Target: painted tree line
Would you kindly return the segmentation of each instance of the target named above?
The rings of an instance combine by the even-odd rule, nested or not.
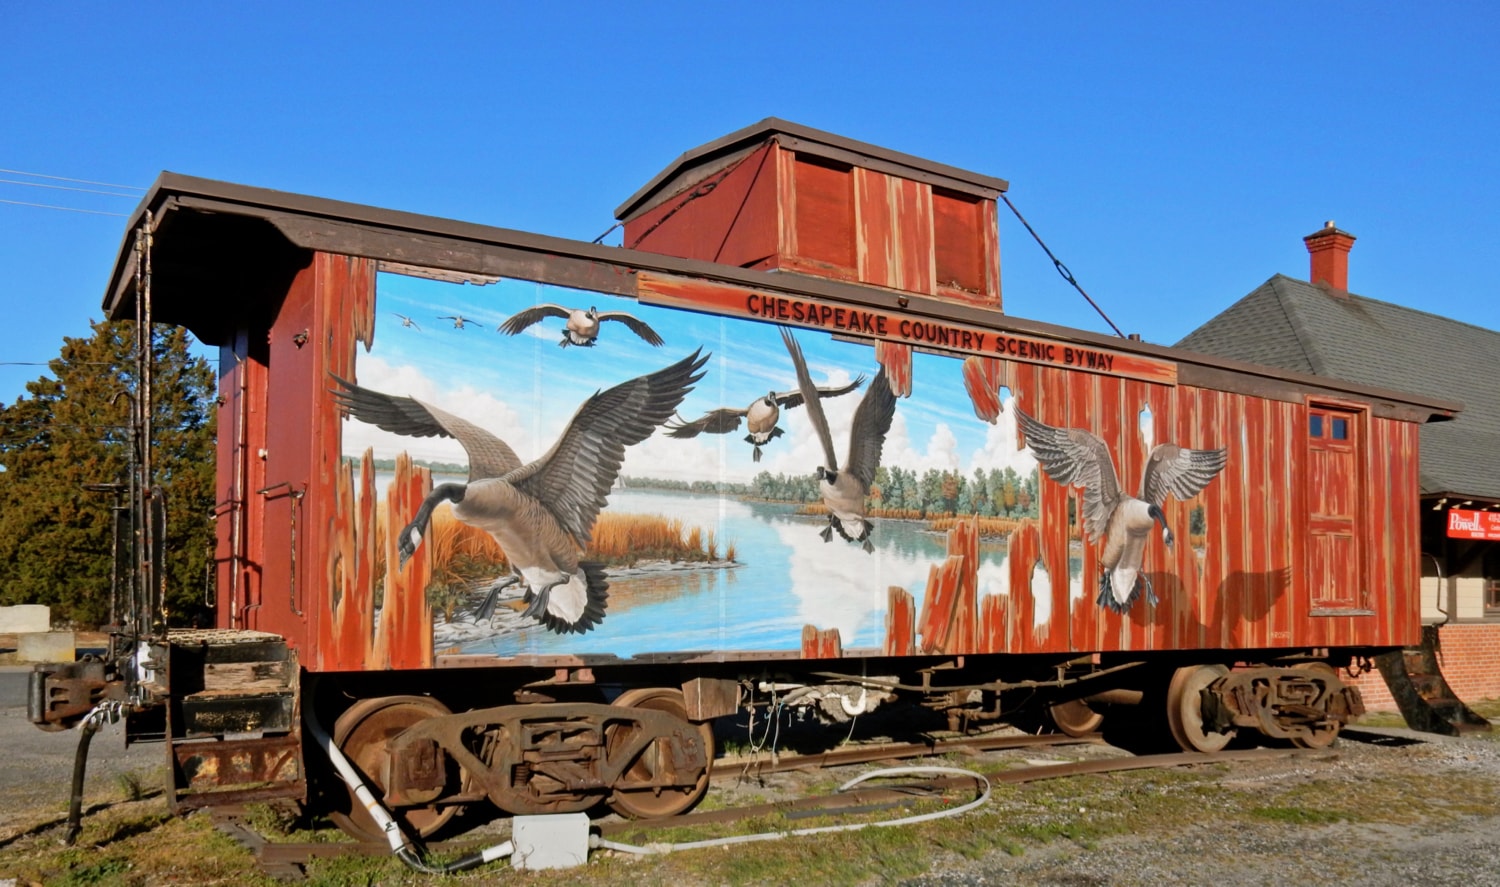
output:
[[[957,471],[927,470],[921,473],[896,466],[882,466],[877,470],[868,501],[871,508],[915,518],[967,515],[1010,518],[1037,517],[1037,476],[1035,472],[1023,477],[1012,468],[983,470],[977,467],[970,476]],[[815,475],[788,475],[762,472],[749,484],[748,495],[766,500],[808,503],[822,500]]]
[[[133,323],[97,322],[88,338],[65,337],[59,356],[47,364],[51,374],[26,383],[27,395],[8,405],[0,403],[0,604],[49,604],[54,621],[94,627],[107,621],[113,560],[113,506],[126,497],[85,489],[85,485],[128,483],[129,416],[137,385],[133,355]],[[190,337],[180,328],[160,327],[155,342],[154,458],[157,484],[166,491],[166,605],[173,624],[191,624],[206,612],[215,500],[215,374],[206,361],[189,355]]]

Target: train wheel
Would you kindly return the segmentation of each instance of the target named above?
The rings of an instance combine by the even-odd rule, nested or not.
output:
[[[333,740],[360,773],[377,798],[382,799],[391,764],[389,741],[407,728],[428,718],[450,714],[450,710],[431,698],[419,696],[391,696],[362,700],[343,713],[334,725]],[[329,816],[339,828],[359,840],[382,843],[386,840],[384,834],[351,791],[348,811],[335,811]],[[420,837],[428,837],[452,819],[458,810],[458,806],[406,808],[392,812],[400,823]]]
[[[1336,720],[1329,719],[1316,727],[1310,735],[1290,737],[1290,742],[1297,747],[1307,749],[1320,749],[1329,747],[1338,737],[1342,724]],[[1318,662],[1299,666],[1297,670],[1324,681],[1326,687],[1335,687],[1339,685],[1337,673],[1333,668],[1325,663]]]
[[[1167,722],[1172,737],[1183,751],[1211,753],[1220,751],[1234,738],[1236,730],[1220,733],[1205,730],[1202,717],[1200,691],[1228,673],[1224,665],[1210,664],[1183,667],[1176,670],[1169,683],[1166,694]]]
[[[1104,720],[1104,715],[1096,711],[1084,699],[1075,699],[1050,705],[1047,710],[1049,718],[1058,731],[1072,737],[1083,737],[1099,730]]]
[[[646,819],[678,815],[692,808],[707,792],[713,757],[713,736],[711,724],[704,723],[696,727],[704,743],[707,763],[690,788],[652,786],[658,774],[671,766],[669,756],[659,741],[648,745],[617,781],[607,804],[615,811],[627,817]],[[668,713],[687,723],[686,705],[681,691],[669,688],[636,688],[621,694],[614,702],[614,706],[639,708]],[[628,724],[613,724],[606,729],[607,754],[635,739],[635,727]]]

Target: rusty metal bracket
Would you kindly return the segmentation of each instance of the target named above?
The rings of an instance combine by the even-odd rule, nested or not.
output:
[[[590,806],[646,753],[660,756],[649,777],[632,781],[635,788],[690,787],[709,765],[711,754],[695,727],[667,712],[590,703],[546,703],[505,706],[426,719],[406,729],[389,743],[393,761],[414,754],[421,758],[431,753],[420,748],[433,743],[453,758],[465,774],[465,797],[475,790],[506,811],[522,814],[573,812]],[[388,788],[388,799],[427,798],[430,784],[418,779],[410,787],[402,783],[407,769],[398,767]]]

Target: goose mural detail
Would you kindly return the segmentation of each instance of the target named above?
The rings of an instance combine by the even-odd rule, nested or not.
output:
[[[420,545],[434,509],[443,501],[451,502],[454,518],[488,532],[501,546],[513,574],[494,583],[477,612],[486,619],[493,614],[502,590],[518,583],[523,589],[524,613],[556,633],[583,633],[598,625],[605,615],[608,583],[601,564],[579,560],[590,541],[594,525],[619,472],[627,447],[642,442],[670,417],[698,380],[709,357],[699,350],[676,363],[594,394],[579,407],[553,446],[541,457],[524,465],[505,441],[464,419],[413,398],[380,393],[334,377],[341,389],[334,392],[343,410],[353,418],[397,434],[416,437],[442,436],[457,439],[469,456],[469,482],[436,485],[397,539],[401,567]]]
[[[459,329],[465,329],[469,324],[478,325],[478,321],[459,315],[449,315],[445,316],[439,316],[438,319],[453,321],[454,328]]]
[[[680,420],[666,425],[668,436],[679,439],[692,439],[703,433],[725,434],[735,432],[744,420],[748,432],[744,440],[753,446],[752,461],[759,463],[761,456],[761,447],[785,433],[777,424],[782,410],[801,406],[806,400],[801,388],[786,392],[769,392],[743,409],[723,408],[713,410],[690,422]],[[865,376],[861,375],[846,386],[815,388],[818,398],[836,397],[852,392],[865,383]]]
[[[1017,409],[1017,421],[1041,467],[1054,482],[1084,488],[1082,515],[1088,543],[1104,542],[1097,603],[1120,614],[1126,613],[1143,592],[1149,605],[1159,603],[1149,579],[1141,570],[1146,543],[1154,524],[1161,522],[1163,543],[1170,548],[1175,542],[1161,507],[1169,493],[1181,500],[1189,499],[1207,486],[1227,463],[1227,449],[1197,450],[1166,443],[1153,447],[1147,459],[1137,496],[1123,493],[1110,452],[1102,439],[1085,429],[1051,427]]]
[[[414,319],[400,313],[392,312],[401,322],[401,326],[405,328],[413,328],[420,331],[421,327]]]
[[[820,390],[812,382],[800,347],[789,331],[783,328],[780,333],[793,361],[806,410],[824,451],[825,461],[817,470],[822,499],[829,512],[828,525],[820,534],[826,543],[831,540],[833,530],[847,541],[861,543],[866,553],[875,550],[869,538],[873,528],[867,515],[866,500],[879,465],[885,437],[893,419],[896,401],[883,368],[877,373],[856,410],[851,427],[847,458],[841,470],[827,420],[822,408]]]
[[[608,321],[617,321],[622,323],[638,336],[652,346],[659,347],[664,344],[663,339],[646,323],[628,312],[618,311],[599,312],[595,306],[584,309],[576,309],[550,303],[546,303],[527,308],[513,315],[501,324],[497,331],[513,336],[548,317],[557,317],[566,319],[562,340],[558,344],[563,347],[570,345],[591,347],[595,345],[602,323]]]

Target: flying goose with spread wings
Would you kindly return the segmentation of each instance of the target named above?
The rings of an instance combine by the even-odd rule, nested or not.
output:
[[[1136,497],[1122,492],[1113,460],[1104,441],[1086,429],[1050,427],[1017,409],[1017,420],[1027,442],[1046,474],[1057,483],[1082,487],[1084,531],[1090,544],[1104,540],[1097,603],[1118,613],[1126,613],[1144,591],[1148,604],[1158,603],[1149,578],[1141,572],[1146,542],[1155,523],[1161,522],[1163,541],[1170,549],[1175,540],[1161,508],[1169,493],[1181,500],[1189,499],[1206,487],[1227,463],[1227,449],[1197,450],[1166,443],[1156,445],[1148,456]]]
[[[563,337],[558,344],[563,347],[570,345],[592,347],[596,342],[602,322],[618,320],[651,346],[659,347],[664,344],[663,339],[646,323],[628,312],[620,311],[600,312],[593,305],[587,309],[578,309],[545,302],[516,313],[501,324],[497,331],[515,335],[547,317],[557,317],[566,319]]]
[[[470,471],[468,483],[442,483],[432,490],[397,539],[401,567],[421,542],[434,508],[443,501],[451,502],[454,518],[490,533],[505,553],[513,575],[493,585],[479,611],[482,618],[493,614],[500,590],[519,583],[524,589],[525,613],[556,633],[587,632],[604,618],[608,584],[601,564],[579,561],[590,541],[595,521],[620,470],[626,448],[646,439],[667,420],[699,379],[708,357],[699,350],[674,364],[594,394],[581,405],[547,454],[524,465],[505,441],[465,420],[414,398],[387,395],[335,378],[341,388],[334,393],[344,410],[354,418],[395,433],[414,437],[443,436],[455,438],[469,455]]]
[[[793,362],[807,413],[822,446],[826,462],[817,469],[820,491],[827,510],[829,525],[820,534],[827,543],[835,530],[847,541],[861,543],[865,552],[874,552],[869,537],[873,528],[867,516],[866,500],[880,461],[884,440],[894,416],[895,398],[882,367],[870,384],[855,413],[850,431],[847,460],[841,470],[818,389],[811,380],[800,346],[787,329],[783,328],[781,334]]]
[[[739,428],[742,420],[746,422],[748,432],[744,440],[753,446],[752,461],[759,462],[761,458],[761,447],[785,432],[777,424],[782,409],[800,407],[806,400],[801,388],[781,393],[772,391],[757,399],[744,409],[724,408],[713,410],[690,422],[679,420],[666,426],[668,436],[680,439],[694,438],[702,433],[723,434],[734,432]],[[848,385],[815,388],[819,398],[835,397],[854,391],[865,383],[865,376],[861,375]]]

